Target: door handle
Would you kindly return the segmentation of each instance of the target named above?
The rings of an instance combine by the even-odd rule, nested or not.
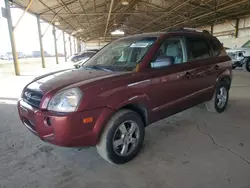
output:
[[[219,68],[219,65],[215,65],[214,68],[216,70],[220,69]]]

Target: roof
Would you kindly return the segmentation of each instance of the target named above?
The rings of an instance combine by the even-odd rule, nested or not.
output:
[[[165,0],[127,0],[130,4],[126,6],[122,5],[122,0],[34,0],[29,11],[35,14],[39,14],[41,18],[51,23],[56,21],[60,22],[59,28],[80,38],[85,41],[89,41],[98,39],[103,40],[103,39],[110,40],[113,38],[110,33],[116,29],[123,29],[127,35],[139,33],[157,31],[165,31],[173,27],[182,27],[186,26],[191,27],[199,27],[208,25],[245,16],[250,14],[250,0]],[[19,6],[25,8],[28,4],[30,0],[13,0],[14,3]],[[109,17],[109,12],[111,13]]]

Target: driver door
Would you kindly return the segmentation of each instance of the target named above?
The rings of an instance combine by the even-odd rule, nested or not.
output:
[[[151,79],[151,87],[149,93],[151,101],[151,107],[152,117],[153,121],[159,120],[175,113],[183,110],[189,107],[193,104],[190,101],[190,96],[196,92],[194,85],[196,74],[195,69],[190,69],[187,63],[186,47],[184,38],[180,37],[175,37],[173,38],[168,38],[164,40],[159,49],[154,59],[151,63],[151,67],[148,73]],[[152,66],[157,62],[157,59],[163,59],[164,55],[168,59],[169,57],[173,60],[172,63],[162,64],[162,66]],[[157,67],[153,69],[152,67]]]

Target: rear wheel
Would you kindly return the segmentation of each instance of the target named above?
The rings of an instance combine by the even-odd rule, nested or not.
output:
[[[224,82],[221,82],[217,84],[215,92],[212,99],[211,100],[206,102],[206,107],[208,111],[221,113],[222,112],[226,109],[228,101],[229,95],[229,89],[228,85]]]
[[[118,164],[122,164],[127,162],[133,159],[139,152],[144,139],[144,124],[140,116],[136,112],[129,110],[124,109],[119,111],[111,117],[107,124],[98,144],[96,147],[99,154],[106,160],[111,163]]]

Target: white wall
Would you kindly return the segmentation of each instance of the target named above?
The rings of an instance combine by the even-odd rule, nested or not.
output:
[[[250,17],[246,17],[239,20],[239,27],[238,38],[235,38],[234,36],[235,30],[233,26],[231,26],[236,24],[236,20],[233,20],[229,22],[225,22],[220,24],[214,25],[213,31],[213,35],[217,37],[224,45],[225,47],[229,47],[231,48],[236,47],[240,47],[246,42],[249,40],[250,40]],[[205,29],[210,31],[211,27],[209,25],[208,27],[204,27],[201,29]]]
[[[88,42],[86,43],[85,44],[85,49],[89,50],[92,49],[99,49],[106,45],[108,43],[106,42]]]

